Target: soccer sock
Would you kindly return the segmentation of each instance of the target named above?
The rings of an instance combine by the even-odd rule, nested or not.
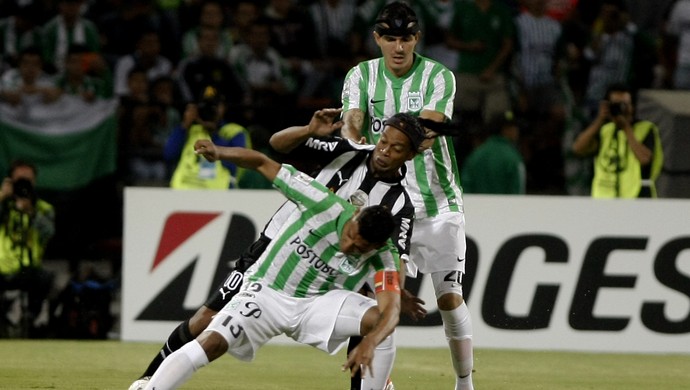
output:
[[[361,375],[359,371],[351,378],[351,390],[361,390]],[[351,351],[357,346],[358,346],[362,339],[362,337],[358,336],[351,336],[348,343],[347,352],[348,356]]]
[[[396,350],[393,333],[385,339],[376,347],[372,361],[373,373],[367,372],[364,378],[362,378],[361,385],[361,390],[380,390],[384,388],[392,370],[396,354]]]
[[[165,359],[160,366],[147,385],[146,389],[164,390],[177,388],[186,382],[196,371],[209,363],[206,353],[198,342],[195,340],[188,343]]]
[[[456,375],[456,390],[473,390],[472,376],[473,362],[472,335],[472,327],[470,314],[465,302],[458,307],[449,311],[439,310],[443,320],[446,337],[448,341],[453,365]]]
[[[142,377],[153,375],[159,367],[165,358],[186,344],[194,339],[189,327],[189,318],[173,330],[163,347],[150,363],[148,367],[143,374]]]

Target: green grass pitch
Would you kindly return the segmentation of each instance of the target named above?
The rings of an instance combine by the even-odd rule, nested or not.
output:
[[[690,389],[690,355],[628,354],[510,351],[506,350],[476,349],[475,355],[474,387],[479,390],[589,389],[608,390]],[[127,389],[130,384],[145,368],[151,358],[159,348],[159,344],[110,341],[36,340],[0,340],[0,389]],[[182,389],[220,389],[311,390],[347,389],[349,384],[348,376],[340,368],[345,359],[344,351],[333,357],[309,347],[269,345],[260,350],[256,360],[251,363],[240,362],[229,356],[225,356],[196,373]],[[444,349],[399,348],[392,377],[397,390],[418,390],[452,389],[454,384],[448,352]]]

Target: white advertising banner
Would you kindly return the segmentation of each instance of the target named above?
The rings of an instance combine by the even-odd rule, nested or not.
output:
[[[466,196],[465,201],[468,248],[464,290],[472,316],[475,347],[486,348],[626,352],[690,353],[690,200],[661,200],[607,201],[576,197],[498,196]],[[255,239],[272,214],[285,199],[276,191],[176,191],[168,189],[127,188],[125,192],[125,217],[122,316],[122,340],[163,341],[174,327],[194,313],[227,274],[227,262],[236,258]],[[396,340],[399,346],[442,347],[446,342],[430,281],[425,275],[418,280],[408,280],[407,287],[425,300],[429,315],[423,321],[412,323],[403,317]]]

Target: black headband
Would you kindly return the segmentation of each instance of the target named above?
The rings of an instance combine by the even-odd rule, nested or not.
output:
[[[374,29],[379,36],[389,35],[390,36],[401,36],[414,35],[420,31],[419,25],[416,19],[410,17],[403,19],[396,19],[390,18],[377,20]]]

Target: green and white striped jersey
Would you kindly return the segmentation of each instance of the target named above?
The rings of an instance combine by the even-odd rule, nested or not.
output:
[[[399,112],[406,112],[417,116],[424,110],[440,112],[448,119],[452,117],[455,92],[455,79],[453,73],[440,63],[416,54],[412,69],[404,77],[396,77],[385,66],[383,58],[379,58],[362,62],[351,69],[346,77],[342,93],[342,101],[343,111],[358,109],[367,114],[362,132],[370,143],[377,143],[383,128],[383,121]],[[431,148],[407,162],[408,168],[405,182],[406,188],[415,207],[416,218],[432,217],[444,212],[462,210],[462,196],[454,149],[451,140],[446,137],[438,137]]]
[[[322,295],[331,290],[340,289],[356,291],[378,270],[399,270],[399,261],[396,249],[390,240],[382,248],[357,256],[348,256],[340,252],[340,238],[345,224],[354,214],[356,208],[307,175],[288,165],[283,165],[274,182],[274,186],[278,189],[291,201],[297,205],[297,209],[290,216],[258,260],[246,273],[249,281],[262,281],[272,288],[294,297],[307,297]]]

